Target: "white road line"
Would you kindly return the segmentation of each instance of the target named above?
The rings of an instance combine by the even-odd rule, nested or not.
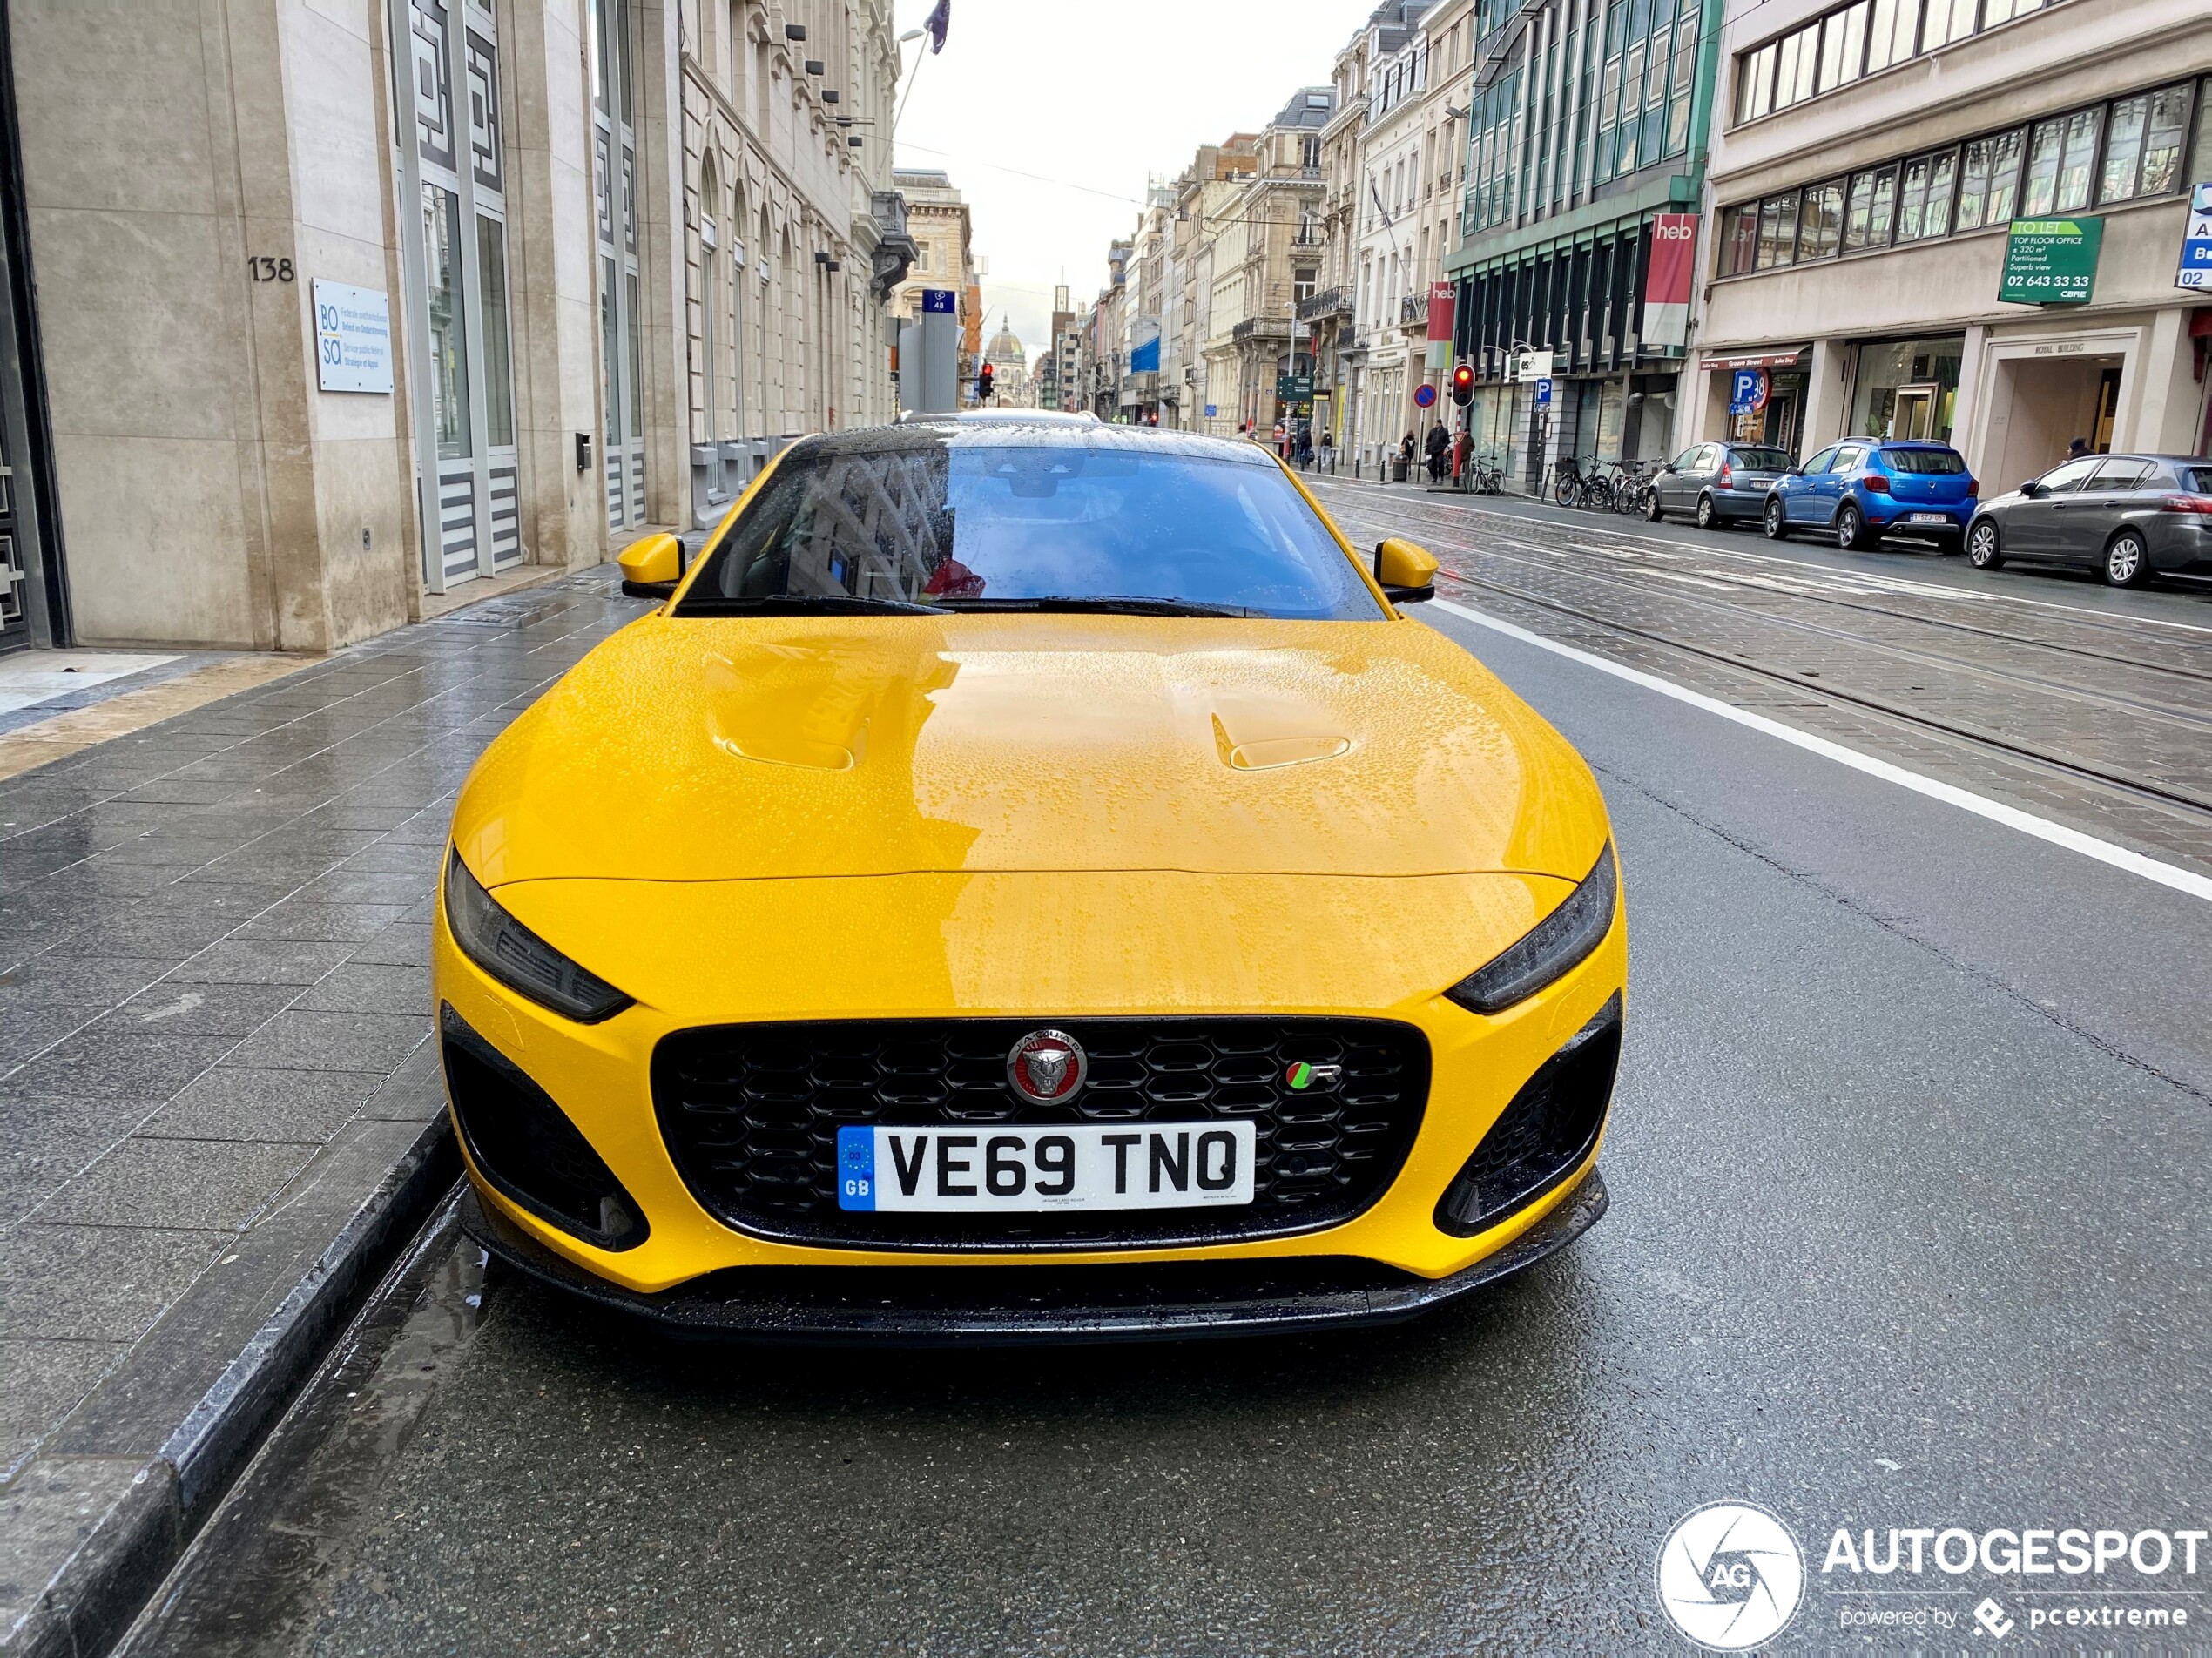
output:
[[[1461,603],[1439,597],[1431,603],[1463,619],[1764,733],[1862,772],[2208,902],[2212,902],[2212,878],[2155,859],[2125,847],[1731,704],[1666,679],[1568,645]]]
[[[2051,610],[2086,619],[2168,629],[2191,633],[2212,635],[2212,626],[2078,604],[2070,604],[2011,593],[1959,587],[1724,547],[1700,547],[1704,556],[1738,559],[1755,563],[1769,563],[1871,583],[1881,589],[1922,595],[1968,603],[2007,603]],[[1522,516],[1500,509],[1467,506],[1455,502],[1436,501],[1424,503],[1438,509],[1489,514],[1512,518]],[[1324,481],[1320,487],[1349,490],[1377,487]],[[1554,521],[1541,519],[1522,519],[1528,523],[1548,524]],[[1579,550],[1593,552],[1600,549],[1569,543]]]

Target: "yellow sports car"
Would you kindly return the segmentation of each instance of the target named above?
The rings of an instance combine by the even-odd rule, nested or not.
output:
[[[651,537],[624,554],[624,590],[664,602],[597,648],[490,745],[459,798],[435,937],[435,986],[448,1088],[471,1181],[464,1223],[495,1253],[595,1299],[680,1325],[780,1338],[1046,1339],[1228,1333],[1403,1317],[1526,1265],[1588,1227],[1606,1205],[1595,1163],[1620,1051],[1627,949],[1619,882],[1601,792],[1573,749],[1456,644],[1399,611],[1432,595],[1435,560],[1393,540],[1366,568],[1293,475],[1254,444],[1103,426],[1084,416],[925,419],[797,442],[756,482],[686,570],[675,537]]]

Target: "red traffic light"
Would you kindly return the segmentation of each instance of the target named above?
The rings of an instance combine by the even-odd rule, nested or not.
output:
[[[1462,361],[1453,369],[1452,379],[1452,394],[1454,403],[1463,407],[1471,403],[1474,388],[1474,372],[1471,364]]]
[[[987,363],[981,367],[978,378],[977,391],[979,401],[988,401],[993,394],[995,371],[993,366]]]

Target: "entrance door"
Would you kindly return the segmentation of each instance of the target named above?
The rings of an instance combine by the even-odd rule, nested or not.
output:
[[[1932,436],[1935,415],[1942,388],[1934,383],[1899,386],[1896,390],[1889,438],[1897,441],[1925,441]]]
[[[417,479],[426,590],[434,593],[521,562],[517,446],[509,323],[501,67],[496,16],[485,0],[392,0],[395,36],[409,39],[408,91],[400,99],[414,140],[403,152],[402,173],[413,210],[402,221],[402,257],[408,288],[404,308],[412,362]]]
[[[599,272],[604,456],[603,468],[609,527],[620,529],[644,524],[646,514],[637,189],[630,0],[591,0],[597,245]]]

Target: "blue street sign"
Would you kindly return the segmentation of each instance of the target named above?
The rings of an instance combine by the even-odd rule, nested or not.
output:
[[[1217,417],[1217,408],[1216,404],[1209,403],[1204,406],[1204,416],[1209,419]]]
[[[1743,415],[1757,412],[1767,401],[1767,375],[1761,368],[1739,368],[1733,371],[1730,409],[1730,415]]]
[[[953,290],[924,289],[922,295],[924,313],[954,313],[955,307],[955,295]]]
[[[1413,395],[1416,405],[1424,410],[1431,408],[1436,401],[1436,390],[1433,385],[1425,383],[1415,389]]]
[[[1554,381],[1550,377],[1541,377],[1535,381],[1534,406],[1539,408],[1548,408],[1553,402]]]

